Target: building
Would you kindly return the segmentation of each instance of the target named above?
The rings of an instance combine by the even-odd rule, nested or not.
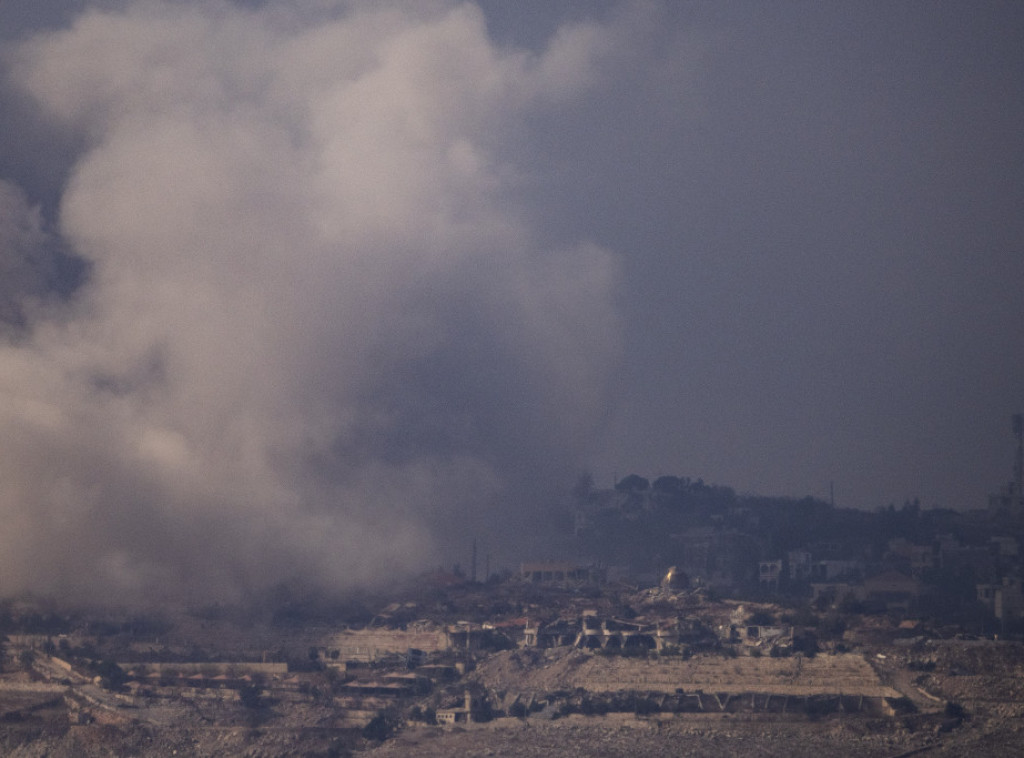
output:
[[[425,621],[407,625],[406,629],[371,628],[360,630],[347,630],[329,635],[322,640],[319,651],[324,660],[338,661],[341,666],[348,660],[369,663],[390,657],[407,657],[411,649],[427,654],[450,649],[451,643],[448,631]]]
[[[778,592],[780,579],[783,573],[783,563],[781,560],[759,561],[759,573],[758,577],[760,587]]]
[[[923,573],[935,568],[937,563],[937,556],[933,545],[919,545],[912,543],[904,538],[895,538],[888,542],[886,558],[892,563],[897,563],[908,569],[915,576],[919,576]]]
[[[977,585],[977,599],[986,606],[999,621],[1003,622],[1020,619],[1024,613],[1024,591],[1021,579],[1014,577],[1004,577],[1000,583],[986,584]]]
[[[438,724],[447,725],[452,725],[460,723],[471,723],[478,720],[481,713],[478,703],[474,700],[469,690],[465,690],[463,704],[459,706],[437,709],[435,718]]]
[[[888,610],[909,610],[911,604],[919,598],[921,593],[921,583],[916,579],[897,571],[887,571],[869,578],[865,580],[861,589],[861,599],[865,602],[883,606]]]
[[[606,580],[606,571],[602,568],[591,565],[583,566],[565,562],[534,562],[536,563],[522,563],[520,575],[523,581],[538,584],[547,584],[563,586],[591,584],[603,584]]]
[[[809,551],[803,550],[788,551],[787,557],[788,569],[788,577],[791,582],[799,582],[808,581],[811,577],[812,555]]]

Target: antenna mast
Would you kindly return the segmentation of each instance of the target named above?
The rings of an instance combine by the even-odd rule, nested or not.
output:
[[[1014,465],[1014,475],[1015,495],[1018,503],[1024,502],[1024,416],[1015,413],[1012,417],[1012,427],[1017,443]]]

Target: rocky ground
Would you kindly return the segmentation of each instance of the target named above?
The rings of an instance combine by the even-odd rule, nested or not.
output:
[[[209,756],[336,758],[343,756],[438,758],[450,756],[501,756],[533,758],[588,756],[785,756],[815,758],[832,755],[889,758],[908,756],[1019,756],[1024,739],[1024,644],[981,640],[898,640],[839,654],[822,653],[812,659],[702,654],[651,659],[587,654],[567,648],[507,650],[483,658],[465,678],[418,700],[394,704],[396,730],[382,741],[365,738],[358,729],[336,729],[344,699],[329,692],[277,694],[264,709],[246,709],[240,702],[177,698],[143,698],[130,707],[90,681],[44,665],[46,658],[39,655],[33,668],[0,675],[0,755],[15,758],[63,758]],[[633,712],[611,712],[604,716],[561,713],[551,705],[522,718],[501,717],[487,723],[444,727],[403,724],[400,717],[415,704],[434,708],[461,698],[465,689],[494,698],[540,701],[553,692],[752,692],[799,696],[839,692],[879,698],[902,695],[908,705],[895,716],[883,717],[872,711],[840,713],[770,713],[760,710],[641,715]]]
[[[410,758],[440,758],[444,756],[540,758],[611,758],[618,755],[639,758],[727,755],[739,758],[769,757],[816,758],[823,756],[855,756],[884,758],[907,755],[915,751],[927,756],[1006,756],[1020,754],[1021,724],[995,730],[968,726],[949,734],[937,734],[931,729],[918,729],[912,724],[833,718],[816,721],[768,721],[727,717],[701,718],[685,717],[666,721],[615,717],[574,717],[547,723],[516,722],[507,718],[495,724],[445,730],[411,729],[371,750],[368,756],[402,756]]]
[[[1024,722],[1019,719],[985,720],[971,719],[950,733],[936,733],[934,724],[909,719],[893,721],[830,717],[819,720],[768,721],[727,716],[674,718],[670,720],[644,719],[619,714],[605,717],[570,717],[554,721],[502,719],[486,724],[452,728],[412,727],[381,743],[368,742],[358,737],[265,728],[179,728],[161,731],[138,726],[77,726],[49,733],[37,728],[22,732],[5,724],[0,730],[0,754],[14,758],[90,758],[102,756],[239,756],[243,758],[275,758],[279,756],[321,757],[355,755],[419,758],[477,757],[566,758],[610,758],[617,755],[644,758],[719,755],[744,757],[790,756],[794,758],[818,758],[836,755],[886,758],[916,754],[947,757],[1019,755],[1024,734]]]
[[[0,755],[10,758],[95,758],[115,756],[149,758],[176,756],[206,758],[222,757],[257,758],[276,758],[283,756],[333,757],[349,755],[365,746],[364,741],[354,735],[335,735],[311,732],[303,733],[290,730],[197,727],[191,728],[157,729],[137,725],[119,726],[73,726],[60,733],[22,732],[6,728],[0,729]]]

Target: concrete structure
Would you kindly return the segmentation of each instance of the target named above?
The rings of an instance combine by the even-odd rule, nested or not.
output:
[[[585,566],[564,562],[536,562],[521,564],[521,577],[525,582],[540,584],[550,584],[563,586],[587,584],[603,584],[606,580],[606,573],[603,568],[591,565]]]
[[[526,617],[520,617],[516,618],[495,622],[485,622],[482,628],[491,630],[496,634],[501,636],[517,646],[522,646],[524,642],[526,628],[530,626],[530,620]]]
[[[804,550],[794,550],[787,553],[788,573],[788,577],[791,582],[796,582],[809,581],[811,577],[812,554],[808,551]]]
[[[766,625],[749,625],[745,627],[745,633],[744,644],[755,646],[770,645],[783,638],[792,637],[792,627],[788,626]]]
[[[1024,416],[1015,413],[1011,418],[1012,429],[1016,442],[1013,471],[1013,479],[996,493],[989,495],[989,510],[994,513],[1005,512],[1018,514],[1024,511]]]
[[[916,579],[900,572],[890,571],[866,579],[861,589],[860,598],[866,602],[884,605],[887,610],[909,610],[910,606],[921,594],[921,583]]]
[[[396,681],[389,677],[385,680],[352,681],[341,684],[338,691],[342,694],[360,697],[375,697],[392,698],[407,697],[417,693],[415,682],[405,681]]]
[[[865,579],[862,583],[832,582],[812,583],[812,602],[827,601],[836,604],[849,596],[859,601],[883,607],[887,610],[896,610],[907,611],[913,602],[922,595],[922,585],[920,581],[899,571],[890,570]]]
[[[814,562],[811,567],[811,580],[821,582],[830,582],[842,578],[849,578],[858,577],[863,574],[864,566],[862,562],[854,560],[825,559]]]
[[[695,527],[671,535],[677,555],[677,567],[686,572],[693,583],[708,587],[727,588],[755,579],[758,567],[756,540],[750,535],[736,531],[711,526],[707,527]]]
[[[468,622],[460,622],[445,627],[446,640],[447,648],[452,650],[473,651],[486,647],[496,632],[493,628],[487,628],[480,624],[472,624]]]
[[[547,623],[537,622],[530,623],[524,628],[523,646],[544,648],[571,645],[577,637],[579,625],[562,619]]]
[[[478,711],[475,707],[475,702],[472,697],[471,693],[467,690],[464,694],[463,706],[459,707],[453,707],[438,709],[435,717],[438,723],[444,725],[453,725],[459,723],[471,723],[475,721]]]
[[[936,567],[938,557],[933,545],[918,545],[910,542],[904,538],[897,538],[889,541],[886,556],[890,561],[901,564],[910,571],[913,576],[919,576],[923,573]]]
[[[1024,590],[1021,579],[1013,577],[1004,577],[1000,583],[994,584],[977,584],[977,596],[979,601],[986,605],[996,618],[1003,622],[1020,619],[1024,614]]]
[[[848,596],[852,596],[857,599],[861,599],[861,587],[847,582],[816,582],[811,584],[811,602],[817,604],[827,602],[834,605],[838,603],[844,598]]]
[[[629,650],[654,649],[658,647],[658,627],[654,625],[611,619],[600,620],[595,616],[587,616],[582,619],[581,627],[573,642],[575,647],[583,649],[608,649]],[[670,638],[670,633],[662,636],[663,640]]]
[[[373,662],[394,655],[406,656],[411,649],[428,653],[443,651],[449,649],[450,643],[446,630],[432,625],[420,624],[419,626],[411,625],[406,629],[396,629],[374,628],[359,630],[348,630],[331,635],[322,641],[320,647],[321,657],[327,660],[336,660],[342,664],[347,661]]]
[[[147,675],[163,676],[171,674],[177,677],[188,677],[203,675],[212,678],[218,676],[240,677],[247,675],[258,675],[267,677],[284,676],[288,673],[287,663],[233,662],[181,662],[175,663],[138,662],[134,663],[117,663],[119,667],[126,671],[135,670],[145,671]]]
[[[763,589],[778,591],[780,580],[783,574],[783,563],[781,560],[759,561],[758,578],[759,584]]]

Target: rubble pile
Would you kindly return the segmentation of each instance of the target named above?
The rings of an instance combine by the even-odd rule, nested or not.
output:
[[[998,643],[991,641],[979,640],[975,641],[940,641],[924,643],[907,664],[916,669],[925,669],[919,678],[922,686],[948,700],[963,703],[973,710],[996,708],[997,712],[1007,715],[1024,715],[1024,646],[1019,643]],[[923,659],[924,665],[915,662]]]
[[[509,583],[494,590],[477,583],[429,594],[430,602],[393,602],[331,627],[266,623],[246,642],[242,624],[214,613],[184,618],[158,634],[28,633],[9,637],[0,680],[0,754],[29,758],[111,755],[242,755],[247,756],[376,754],[431,757],[444,755],[605,756],[824,754],[895,756],[927,748],[930,755],[1001,755],[1024,731],[1024,645],[999,640],[930,639],[916,625],[861,622],[851,613],[834,633],[815,623],[829,612],[801,612],[763,601],[710,600],[696,591],[672,586],[588,589]]]

